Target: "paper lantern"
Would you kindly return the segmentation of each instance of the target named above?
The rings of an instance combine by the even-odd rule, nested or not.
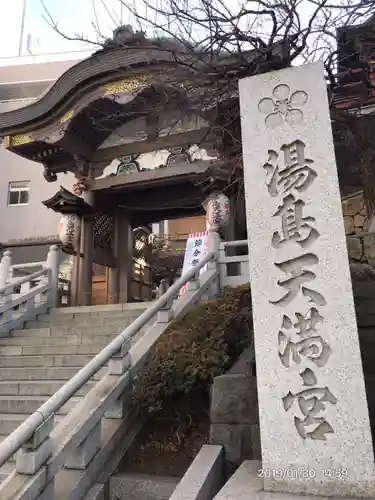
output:
[[[63,215],[60,220],[58,231],[59,236],[61,241],[64,245],[76,248],[79,240],[80,234],[80,218],[74,214],[69,215]]]
[[[230,215],[229,200],[227,196],[222,193],[213,193],[204,201],[204,207],[206,211],[206,215],[207,229],[210,231],[218,231],[225,228],[228,224]]]

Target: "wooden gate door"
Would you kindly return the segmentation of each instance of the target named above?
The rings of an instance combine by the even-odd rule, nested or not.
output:
[[[150,266],[140,259],[133,258],[133,268],[131,288],[131,300],[136,302],[147,301],[152,301],[152,282],[151,271]]]
[[[94,263],[93,266],[92,291],[92,305],[104,305],[108,303],[108,268]]]

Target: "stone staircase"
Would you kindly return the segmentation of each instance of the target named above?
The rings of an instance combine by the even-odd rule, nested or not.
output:
[[[109,500],[167,500],[170,498],[178,483],[180,478],[172,477],[164,477],[155,475],[128,473],[118,473],[111,477],[109,484]]]
[[[40,315],[37,320],[27,322],[23,329],[10,331],[10,337],[0,337],[0,442],[36,410],[124,329],[129,326],[151,303],[135,303],[104,306],[95,306],[55,309],[49,314]],[[59,422],[59,416],[67,414],[94,384],[94,380],[99,380],[105,371],[105,366],[95,376],[92,382],[87,383],[61,410],[55,419]],[[14,465],[9,463],[0,468],[0,482],[6,477]],[[133,338],[132,343],[136,343],[148,327],[148,324]]]

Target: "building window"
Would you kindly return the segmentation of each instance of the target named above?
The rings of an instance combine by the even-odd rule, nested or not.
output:
[[[29,181],[22,181],[20,182],[9,182],[8,202],[9,207],[10,206],[27,205],[29,201]]]

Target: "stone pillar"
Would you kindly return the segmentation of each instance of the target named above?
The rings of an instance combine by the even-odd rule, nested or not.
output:
[[[73,261],[71,277],[70,294],[70,305],[73,306],[77,306],[78,304],[78,300],[79,278],[79,254],[77,251],[77,255],[73,256]]]
[[[354,497],[373,497],[375,493],[375,473],[373,449],[353,298],[326,86],[323,64],[319,63],[267,73],[239,81],[247,223],[249,239],[249,262],[252,296],[262,458],[261,476],[265,490],[310,495]]]
[[[87,215],[82,218],[82,228],[81,249],[83,256],[81,276],[80,305],[91,305],[92,301],[92,274],[94,251],[93,219],[92,215]],[[89,189],[84,192],[83,198],[88,204],[93,205],[93,192]]]
[[[119,249],[117,258],[118,262],[119,284],[119,303],[125,303],[129,302],[131,297],[130,293],[132,280],[133,268],[133,245],[132,228],[129,213],[124,210],[120,211],[118,216],[119,218],[117,232],[118,230],[118,249]]]
[[[119,269],[120,241],[119,237],[120,231],[120,217],[118,213],[114,214],[113,235],[113,250],[114,256],[116,260],[116,267],[109,269],[108,284],[108,304],[115,304],[119,302]]]
[[[80,274],[81,264],[82,264],[81,257],[81,250],[82,222],[82,218],[79,227],[79,233],[77,236],[76,242],[74,246],[76,253],[72,260],[73,260],[72,270],[71,277],[71,287],[70,306],[77,306],[79,303]]]
[[[48,291],[49,306],[53,308],[59,307],[59,288],[58,290],[59,282],[59,249],[57,245],[52,245],[49,250],[47,257],[46,264],[46,268],[50,270],[49,282],[50,288],[49,293]]]

